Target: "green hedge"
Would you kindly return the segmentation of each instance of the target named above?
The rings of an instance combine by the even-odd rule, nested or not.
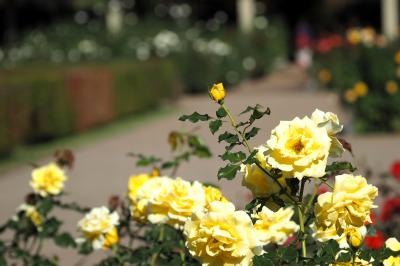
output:
[[[0,70],[0,156],[4,156],[10,153],[15,145],[26,143],[41,142],[67,135],[76,131],[76,123],[80,114],[74,107],[74,98],[70,96],[67,79],[67,74],[78,69],[100,69],[108,71],[111,75],[112,117],[116,118],[125,115],[143,111],[158,104],[164,99],[176,95],[179,82],[176,79],[177,75],[173,64],[166,60],[155,60],[142,63],[116,62],[93,64],[84,64],[64,66],[57,66],[46,64],[38,64],[21,67],[10,70]],[[95,98],[87,99],[92,105]],[[85,102],[79,99],[79,104],[84,104]]]

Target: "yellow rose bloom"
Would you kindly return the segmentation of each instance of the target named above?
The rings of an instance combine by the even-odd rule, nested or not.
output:
[[[387,93],[392,95],[396,93],[398,90],[398,86],[396,82],[391,80],[387,82],[386,83],[385,89]]]
[[[384,260],[383,263],[384,266],[399,266],[400,264],[400,256],[394,257],[395,256],[390,256],[390,257]]]
[[[210,204],[210,207],[207,212],[197,212],[185,223],[184,230],[184,234],[186,238],[186,245],[191,255],[197,258],[203,265],[212,266],[248,266],[252,265],[252,258],[256,255],[262,255],[262,244],[258,241],[255,229],[249,216],[243,211],[235,211],[235,207],[232,203],[215,201]]]
[[[142,176],[141,178],[134,178],[135,182],[131,181],[138,186],[134,193],[129,194],[131,201],[131,213],[134,219],[139,222],[143,223],[147,222],[149,212],[148,207],[149,209],[150,200],[162,191],[169,188],[170,184],[173,180],[167,177],[162,177],[146,178]],[[138,185],[145,179],[148,181],[144,181],[142,185]],[[133,186],[135,188],[137,187]]]
[[[336,134],[340,133],[343,129],[343,125],[341,125],[339,120],[336,114],[329,112],[324,112],[317,109],[311,114],[311,119],[316,123],[318,127],[325,127],[329,136],[331,139],[330,156],[335,157],[339,157],[344,151],[343,145],[340,142],[335,136]]]
[[[332,239],[337,240],[341,246],[346,245],[346,233],[356,228],[364,236],[364,222],[371,222],[370,217],[370,209],[377,207],[373,204],[373,200],[377,197],[378,193],[376,186],[368,185],[364,177],[345,174],[336,176],[335,180],[335,184],[333,192],[327,192],[319,195],[314,210],[316,219],[314,225],[312,225],[314,232],[313,237],[320,241],[326,241]]]
[[[357,82],[354,87],[354,90],[358,96],[362,97],[366,95],[368,92],[368,87],[366,83],[364,82]]]
[[[32,178],[30,184],[34,191],[39,194],[43,197],[58,195],[61,193],[64,187],[64,182],[68,179],[64,172],[56,163],[52,163],[45,166],[33,170],[32,174]]]
[[[209,90],[209,94],[212,100],[217,101],[215,102],[219,102],[223,100],[225,100],[224,99],[226,95],[225,89],[222,83],[217,83],[219,84],[214,84],[212,88]]]
[[[358,95],[356,91],[352,89],[347,89],[345,92],[344,97],[345,101],[349,103],[353,103],[357,101],[358,97]]]
[[[109,208],[104,207],[94,208],[81,219],[78,223],[78,228],[83,234],[86,240],[91,241],[93,249],[100,249],[102,248],[107,249],[118,241],[118,233],[116,227],[119,223],[119,217],[118,213],[114,212],[110,213]],[[78,242],[83,242],[84,239],[78,239]]]
[[[289,237],[299,230],[299,226],[295,222],[291,221],[293,216],[294,212],[292,208],[280,208],[278,211],[274,212],[269,209],[265,206],[263,206],[262,210],[254,215],[253,216],[256,220],[254,226],[257,232],[260,242],[266,245],[272,243],[280,245],[284,244]]]
[[[23,211],[25,216],[34,224],[39,231],[42,229],[43,221],[44,223],[44,218],[37,210],[35,206],[30,205],[26,204],[22,204],[18,209],[18,211]]]
[[[345,232],[347,242],[350,247],[357,249],[362,245],[364,239],[364,235],[358,230],[356,228],[352,228],[347,232]]]
[[[317,126],[310,118],[306,117],[302,119],[296,117],[293,121],[281,121],[279,125],[271,131],[271,136],[266,145],[267,149],[266,153],[267,157],[267,162],[271,167],[279,169],[300,180],[304,177],[321,177],[325,174],[325,170],[331,144],[331,140],[327,132],[326,128]]]
[[[130,177],[128,184],[128,195],[132,202],[133,201],[134,201],[136,197],[138,189],[146,182],[151,178],[153,177],[148,174],[144,174],[146,173],[142,174],[136,175]]]
[[[242,185],[250,189],[254,197],[267,197],[280,191],[280,186],[270,177],[266,174],[255,164],[250,164],[246,165],[242,164],[241,167],[241,171],[243,175]],[[267,170],[271,170],[271,166],[266,163],[266,158],[264,154],[267,150],[265,146],[260,146],[256,148],[258,151],[255,157],[263,168]],[[287,186],[284,176],[278,179],[283,188]]]
[[[216,201],[228,202],[228,200],[224,197],[219,189],[211,186],[204,186],[203,189],[204,189],[205,197],[205,204],[207,208],[208,208],[211,203],[211,202]]]
[[[400,243],[396,238],[392,237],[392,238],[387,239],[385,243],[386,248],[388,248],[393,251],[395,252],[400,251]]]
[[[169,186],[166,186],[153,195],[155,196],[150,198],[148,208],[149,213],[148,216],[148,220],[152,223],[166,223],[178,229],[182,228],[186,220],[191,216],[193,212],[201,210],[205,207],[206,202],[205,193],[202,184],[196,181],[192,184],[189,182],[178,178],[169,183]]]
[[[394,59],[397,64],[400,64],[400,51],[397,51],[395,55],[395,58]]]
[[[332,80],[332,76],[331,72],[327,69],[321,69],[318,73],[318,77],[321,83],[326,84]]]

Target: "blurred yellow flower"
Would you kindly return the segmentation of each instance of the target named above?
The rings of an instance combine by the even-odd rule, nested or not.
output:
[[[346,35],[347,39],[350,44],[355,45],[359,44],[361,41],[361,33],[359,29],[355,28],[351,28],[347,30]]]
[[[391,80],[389,81],[387,81],[386,84],[385,89],[387,93],[392,95],[396,93],[398,90],[398,85],[395,81]]]
[[[254,197],[267,197],[280,191],[280,186],[270,177],[261,170],[257,165],[253,163],[254,164],[241,165],[241,171],[243,175],[242,185],[250,189]],[[266,158],[264,154],[266,152],[267,148],[263,145],[256,148],[258,151],[255,157],[263,168],[267,170],[271,170],[271,166],[266,163]],[[287,187],[287,185],[284,177],[283,176],[277,180],[283,187]]]
[[[128,184],[128,195],[131,201],[134,201],[136,197],[138,189],[146,182],[151,178],[153,177],[149,175],[144,173],[144,174],[135,175],[130,177]]]
[[[83,234],[85,238],[76,240],[79,242],[82,242],[88,239],[92,244],[93,249],[98,249],[102,248],[106,249],[118,242],[118,233],[116,227],[119,223],[119,217],[118,213],[114,212],[110,213],[109,208],[104,207],[94,208],[81,219],[78,223],[78,227]]]
[[[299,230],[299,226],[295,222],[291,221],[293,216],[294,212],[292,208],[280,208],[278,211],[274,212],[269,209],[265,206],[263,206],[262,210],[251,217],[256,219],[254,226],[256,230],[260,241],[265,245],[272,243],[280,245],[284,244],[289,237]]]
[[[345,101],[349,103],[353,103],[357,101],[358,95],[356,91],[352,89],[347,89],[345,92],[344,97]]]
[[[345,236],[353,231],[353,228],[357,229],[363,235],[365,222],[371,222],[370,217],[370,209],[377,207],[372,203],[378,194],[377,187],[367,184],[366,179],[360,176],[355,176],[347,174],[336,176],[335,183],[333,192],[327,192],[320,195],[314,208],[315,218],[315,223],[312,225],[314,232],[313,236],[319,241],[326,241],[332,239],[337,240],[341,245],[345,245]]]
[[[257,235],[250,218],[244,211],[235,211],[235,207],[232,203],[215,201],[210,204],[210,207],[207,212],[197,212],[185,223],[184,230],[184,234],[186,238],[186,245],[191,255],[197,258],[203,265],[212,266],[248,266],[252,265],[252,259],[255,255],[259,255],[263,254],[262,245],[258,240]]]
[[[397,51],[395,55],[394,59],[397,64],[400,64],[400,51]]]
[[[330,156],[335,157],[339,157],[344,151],[344,149],[341,143],[335,136],[335,135],[339,133],[343,130],[343,126],[340,122],[336,114],[329,112],[324,112],[317,109],[311,114],[311,119],[316,123],[318,127],[325,127],[329,136],[331,139]]]
[[[400,243],[396,238],[392,237],[392,238],[387,239],[385,243],[386,248],[388,248],[393,251],[395,252],[400,251]]]
[[[383,263],[384,266],[399,266],[400,264],[400,256],[394,257],[395,256],[390,256],[390,257],[384,260]]]
[[[361,81],[359,82],[357,82],[354,86],[354,90],[357,94],[357,95],[361,97],[365,96],[368,92],[368,87],[366,83]]]
[[[35,206],[30,205],[26,204],[22,204],[18,209],[19,211],[23,211],[25,215],[37,228],[37,229],[41,230],[44,220],[43,216],[38,212]]]
[[[331,144],[331,140],[327,132],[326,128],[317,126],[310,118],[306,117],[302,119],[296,117],[291,121],[281,121],[276,128],[272,130],[270,139],[266,143],[267,149],[266,153],[267,157],[267,163],[273,167],[285,172],[296,178],[301,179],[305,176],[318,178],[324,175]]]
[[[55,163],[51,163],[42,167],[34,169],[32,173],[32,178],[30,184],[34,191],[39,194],[43,197],[46,197],[50,195],[57,195],[61,193],[64,187],[64,183],[67,179],[67,177],[62,169]]]
[[[224,100],[226,94],[225,89],[222,83],[217,83],[219,84],[214,84],[212,88],[209,91],[209,92],[211,99],[217,102]]]
[[[170,182],[165,186],[156,192],[149,200],[147,208],[148,212],[148,220],[152,223],[166,223],[178,229],[182,228],[186,220],[191,216],[193,212],[201,210],[205,207],[206,202],[205,193],[202,184],[196,181],[192,184],[189,182],[178,178]]]
[[[325,84],[329,83],[332,79],[332,74],[330,70],[326,69],[321,69],[318,73],[318,77],[321,83]]]

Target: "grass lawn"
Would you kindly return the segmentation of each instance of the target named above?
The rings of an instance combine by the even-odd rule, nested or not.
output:
[[[156,121],[163,117],[178,113],[177,109],[173,107],[162,107],[162,108],[137,114],[133,114],[116,120],[108,124],[97,127],[82,133],[73,134],[69,136],[44,143],[28,145],[23,145],[16,147],[10,156],[0,160],[0,174],[17,167],[22,164],[27,164],[34,162],[52,154],[55,150],[63,147],[68,148],[75,149],[102,139],[110,137],[115,134],[121,132],[140,126],[144,124]]]

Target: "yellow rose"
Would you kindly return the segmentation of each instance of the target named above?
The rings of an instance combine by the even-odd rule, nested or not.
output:
[[[279,193],[280,187],[275,181],[264,172],[255,164],[250,164],[246,165],[242,164],[241,167],[241,171],[243,175],[242,185],[250,189],[254,197],[268,197],[273,194]],[[267,165],[266,158],[264,154],[267,150],[265,146],[260,146],[256,148],[258,151],[255,157],[263,168],[267,170],[271,170],[271,166]],[[278,179],[283,188],[287,186],[284,176],[283,176]]]
[[[395,252],[400,251],[400,243],[396,238],[392,237],[392,238],[387,239],[385,243],[386,248],[388,248],[393,251]]]
[[[147,174],[138,174],[140,175],[131,176],[129,180],[128,187],[128,195],[131,201],[134,201],[136,197],[138,189],[146,182],[151,178],[153,177]]]
[[[386,83],[385,89],[387,93],[392,95],[396,93],[398,90],[398,86],[396,82],[391,80],[387,82]]]
[[[358,95],[356,91],[352,89],[348,89],[348,91],[347,89],[344,95],[344,99],[349,103],[353,103],[357,101]]]
[[[255,229],[249,216],[243,211],[235,211],[235,207],[232,203],[215,201],[210,204],[210,207],[207,212],[197,212],[185,223],[184,230],[184,234],[186,238],[186,245],[191,255],[199,259],[202,265],[213,266],[247,266],[252,265],[252,258],[256,255],[262,255],[262,244],[258,241]]]
[[[357,95],[361,97],[366,95],[368,92],[368,87],[366,83],[364,82],[357,82],[354,87],[354,91],[355,91]]]
[[[18,209],[19,211],[23,211],[25,215],[36,227],[39,231],[42,229],[43,221],[44,223],[44,218],[37,210],[35,206],[30,205],[26,204],[22,204]]]
[[[256,220],[254,226],[257,232],[260,241],[265,245],[272,243],[280,245],[284,244],[289,237],[299,230],[299,226],[295,222],[291,221],[294,212],[292,208],[280,208],[277,212],[273,212],[265,206],[263,206],[262,210],[253,216]]]
[[[85,237],[85,239],[91,241],[93,249],[108,248],[114,244],[118,241],[118,233],[116,227],[119,223],[119,217],[118,213],[114,212],[110,213],[109,209],[103,206],[104,207],[94,208],[81,219],[78,223],[78,227]],[[85,241],[78,238],[78,242]]]
[[[336,176],[335,180],[335,184],[333,192],[327,192],[319,195],[314,210],[316,219],[314,225],[312,225],[314,232],[313,237],[320,241],[326,241],[332,239],[337,240],[341,246],[347,245],[345,235],[354,228],[361,231],[359,232],[365,235],[363,226],[365,222],[370,222],[370,209],[377,207],[372,203],[378,193],[377,188],[368,184],[364,178],[360,176],[354,176],[347,174]]]
[[[131,213],[134,219],[139,222],[144,223],[148,220],[148,216],[149,212],[148,208],[150,200],[162,191],[169,188],[170,184],[173,180],[167,177],[162,177],[146,178],[142,176],[141,178],[137,178],[133,179],[131,184],[136,184],[135,186],[131,185],[135,188],[137,187],[137,190],[135,190],[134,197],[132,197],[132,193],[130,193],[131,205]],[[142,185],[139,184],[145,179],[148,181],[144,181]]]
[[[196,181],[191,184],[190,182],[177,178],[156,193],[150,198],[148,208],[147,206],[149,212],[148,219],[151,223],[166,223],[171,225],[176,228],[182,228],[186,220],[191,216],[193,212],[201,210],[204,208],[206,203],[205,194],[202,184]]]
[[[306,117],[300,119],[296,117],[293,121],[281,121],[279,125],[271,131],[271,136],[266,145],[267,149],[266,153],[267,157],[267,162],[271,167],[279,169],[300,180],[304,177],[313,177],[318,178],[324,175],[331,144],[331,140],[327,132],[326,128],[317,126],[310,118]]]
[[[400,264],[400,256],[394,257],[395,256],[390,256],[390,257],[384,260],[383,263],[384,266],[399,266]]]
[[[205,204],[207,208],[208,208],[211,202],[216,201],[228,202],[228,200],[224,197],[219,189],[211,186],[206,186],[202,188],[204,188],[205,198]]]
[[[336,114],[329,112],[324,112],[317,109],[312,113],[311,118],[318,126],[319,127],[325,127],[329,136],[331,139],[330,156],[335,157],[339,157],[344,151],[343,145],[340,142],[335,136],[336,134],[340,133],[343,129],[343,125],[341,125],[338,118]]]
[[[32,174],[32,178],[30,184],[34,191],[39,194],[43,197],[46,197],[50,195],[59,195],[62,191],[64,187],[64,183],[67,179],[67,177],[62,169],[55,163],[52,163],[45,166],[33,170]]]
[[[347,232],[345,232],[347,242],[350,247],[357,249],[362,245],[363,241],[365,235],[364,235],[356,228],[352,228]]]
[[[209,94],[212,100],[217,101],[215,102],[220,102],[223,100],[224,100],[226,93],[224,87],[222,83],[217,83],[219,84],[214,84],[212,88],[209,90]]]

